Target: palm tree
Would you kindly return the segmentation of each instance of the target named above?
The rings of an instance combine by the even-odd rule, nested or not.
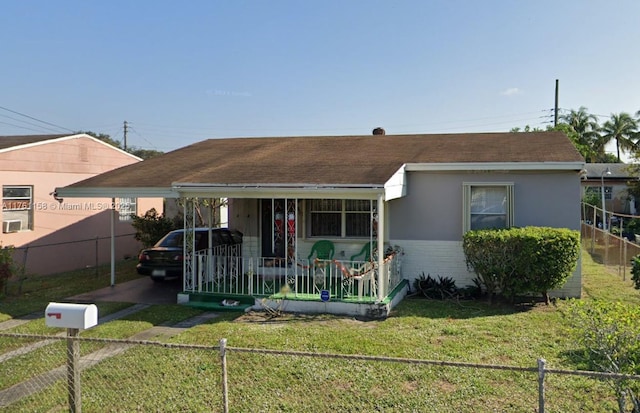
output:
[[[618,114],[612,114],[610,119],[603,124],[602,129],[602,137],[605,145],[614,139],[616,141],[617,157],[619,163],[620,161],[620,151],[635,151],[637,144],[638,121],[625,111]]]
[[[599,133],[600,127],[596,116],[587,112],[587,108],[581,106],[577,111],[572,109],[569,113],[560,116],[560,120],[571,127],[576,134],[575,143],[578,148],[583,148],[587,153],[583,153],[588,162],[595,162],[597,157],[604,155],[604,144],[602,144]]]

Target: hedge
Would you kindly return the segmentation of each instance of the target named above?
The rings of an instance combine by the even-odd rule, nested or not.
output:
[[[512,300],[517,295],[540,293],[547,303],[549,301],[548,292],[563,285],[576,267],[580,252],[580,235],[578,231],[560,228],[538,227],[525,227],[505,229],[468,231],[463,238],[463,248],[467,266],[475,272],[482,286],[491,297],[499,293]]]

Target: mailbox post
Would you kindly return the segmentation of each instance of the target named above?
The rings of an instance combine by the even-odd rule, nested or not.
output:
[[[78,336],[81,329],[87,329],[97,325],[98,319],[98,314],[97,307],[93,304],[82,304],[58,303],[50,302],[45,311],[45,321],[47,326],[52,327],[60,327],[67,328],[67,363],[68,395],[69,405],[71,413],[80,413],[82,409],[81,398],[80,373],[80,353]]]

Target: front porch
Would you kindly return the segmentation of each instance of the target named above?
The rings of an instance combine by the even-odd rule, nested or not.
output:
[[[325,192],[316,188],[287,188],[286,193],[295,197],[280,196],[282,189],[264,188],[245,188],[236,192],[227,187],[221,193],[200,186],[180,185],[184,215],[184,281],[183,292],[178,298],[179,303],[202,306],[208,301],[216,305],[238,302],[238,308],[249,307],[248,298],[253,298],[253,309],[269,307],[292,312],[348,314],[362,316],[387,316],[393,305],[403,298],[407,291],[401,272],[402,248],[390,244],[387,234],[389,225],[383,188],[327,188]],[[197,207],[203,195],[231,193],[235,196],[227,199],[229,215],[228,227],[243,232],[242,245],[215,247],[195,252],[195,228],[205,226],[212,228],[215,218],[212,210],[206,218]],[[255,196],[262,193],[272,195],[268,197]],[[210,198],[206,202],[213,206],[214,201]]]
[[[249,308],[259,310],[267,308],[291,312],[345,314],[377,318],[386,316],[393,305],[401,300],[406,293],[407,283],[401,277],[401,260],[402,252],[399,247],[387,248],[380,267],[375,252],[369,261],[358,261],[330,259],[292,259],[287,262],[275,257],[242,257],[241,246],[217,248],[193,253],[191,277],[185,277],[183,291],[178,298],[178,302],[196,307],[223,310],[241,310]]]

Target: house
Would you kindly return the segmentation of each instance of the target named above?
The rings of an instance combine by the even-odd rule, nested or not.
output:
[[[628,183],[631,181],[637,181],[638,178],[633,171],[630,164],[618,163],[586,163],[582,177],[583,199],[590,196],[597,197],[592,201],[600,205],[597,201],[601,200],[602,192],[604,188],[605,208],[608,213],[618,214],[618,216],[632,216],[639,215],[639,209],[640,205],[633,195],[629,194],[629,188]]]
[[[54,197],[55,188],[68,185],[124,166],[139,163],[141,159],[85,134],[60,135],[0,136],[0,185],[2,189],[2,231],[0,235],[0,245],[15,247],[14,259],[17,264],[24,265],[26,273],[47,274],[92,266],[110,261],[110,216],[112,209],[112,197],[91,197],[68,200]],[[135,256],[140,247],[134,238],[129,214],[147,210],[154,206],[161,209],[163,199],[142,199],[138,201],[135,196],[113,199],[118,217],[114,226],[115,235],[119,239],[116,257]]]
[[[98,197],[160,196],[183,199],[186,233],[194,233],[194,209],[200,199],[227,198],[229,226],[245,234],[240,258],[215,251],[193,251],[193,239],[186,236],[183,293],[177,298],[181,302],[190,302],[219,294],[256,297],[256,304],[267,298],[291,311],[386,314],[421,274],[454,278],[458,286],[470,285],[475,275],[466,267],[461,236],[469,229],[499,226],[547,226],[580,230],[580,172],[585,162],[567,137],[560,132],[534,132],[526,134],[506,133],[279,137],[214,139],[203,141],[146,161],[90,178],[57,190],[62,197]],[[556,295],[580,296],[580,267]],[[283,259],[288,250],[293,250],[294,263],[273,265],[274,258]],[[327,242],[321,259],[314,249],[319,241]]]

